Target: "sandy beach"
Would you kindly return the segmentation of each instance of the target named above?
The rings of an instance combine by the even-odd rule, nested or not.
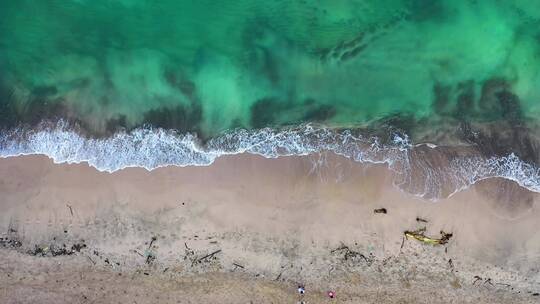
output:
[[[301,303],[471,303],[537,303],[540,299],[540,207],[538,195],[502,179],[485,180],[466,190],[434,203],[405,193],[394,186],[392,173],[383,165],[359,164],[331,154],[269,159],[245,154],[219,158],[213,165],[205,167],[169,167],[148,171],[138,168],[129,168],[111,174],[99,172],[85,164],[54,164],[47,157],[33,156],[0,159],[0,230],[1,236],[0,303]],[[440,239],[443,232],[452,234],[446,244],[430,245],[404,235],[405,231],[419,232],[434,239]],[[298,284],[307,287],[303,297],[297,293]],[[336,291],[336,297],[330,300],[326,291]]]
[[[503,304],[540,303],[540,4],[530,0],[273,0],[185,0],[163,1],[135,0],[0,0],[0,261],[0,304],[176,304],[283,304],[382,304]]]

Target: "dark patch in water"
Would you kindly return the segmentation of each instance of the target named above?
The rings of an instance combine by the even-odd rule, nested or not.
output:
[[[505,81],[501,79],[492,79],[485,82],[482,87],[481,96],[478,101],[478,106],[482,115],[482,120],[487,120],[487,124],[483,127],[474,129],[470,120],[466,121],[462,121],[461,128],[463,138],[468,142],[476,144],[484,155],[488,157],[495,156],[506,156],[513,153],[526,162],[534,164],[538,164],[539,159],[538,148],[538,142],[534,140],[531,134],[531,130],[525,126],[520,101],[517,95],[511,92],[509,84]]]
[[[52,86],[38,86],[32,90],[32,94],[35,96],[48,96],[57,94],[58,91],[56,87]]]
[[[18,118],[16,114],[14,106],[15,102],[15,98],[13,89],[9,89],[4,86],[0,84],[0,129],[15,127],[18,123]]]
[[[432,104],[433,109],[436,114],[441,115],[446,115],[450,113],[451,107],[450,98],[451,100],[451,87],[443,85],[439,83],[436,83],[433,88],[433,92],[434,98]]]
[[[521,108],[518,96],[510,92],[506,91],[496,93],[496,97],[499,102],[501,109],[501,115],[503,119],[507,120],[511,123],[515,124],[519,124],[523,117]]]
[[[371,124],[370,128],[373,132],[373,134],[381,139],[383,143],[387,143],[391,141],[395,134],[414,136],[415,130],[418,126],[418,122],[413,114],[407,113],[399,113],[395,114],[389,115],[378,120]]]
[[[532,130],[527,126],[518,96],[512,92],[510,84],[504,79],[497,78],[485,81],[481,87],[481,93],[479,98],[475,98],[475,83],[471,81],[466,81],[459,84],[454,88],[440,84],[436,84],[433,89],[434,99],[432,104],[434,112],[438,114],[437,126],[459,124],[459,128],[455,140],[450,140],[449,144],[461,141],[477,146],[480,152],[487,157],[495,157],[507,156],[513,153],[526,162],[533,164],[538,164],[540,160],[540,154],[538,153],[539,143],[532,134]],[[424,123],[417,121],[415,126],[423,129],[430,127]],[[414,124],[409,128],[402,128],[410,135],[414,134]],[[387,124],[400,125],[394,120],[389,120]],[[428,131],[432,135],[436,133]]]
[[[275,123],[276,118],[283,109],[284,108],[281,102],[280,102],[275,98],[269,97],[258,100],[251,108],[251,123],[252,127],[257,128],[261,128],[265,127],[270,126]]]
[[[512,153],[516,155],[522,160],[528,163],[535,164],[539,164],[538,143],[531,138],[530,130],[521,126],[514,126],[505,121],[501,121],[496,123],[491,124],[487,127],[480,129],[473,129],[469,123],[462,123],[461,129],[463,138],[469,143],[476,144],[483,155],[487,157],[498,156],[507,156]]]
[[[321,105],[313,107],[308,107],[307,111],[302,120],[304,121],[315,122],[322,122],[328,120],[333,117],[336,113],[336,110],[334,106],[330,105]]]
[[[255,128],[259,128],[306,122],[323,122],[329,120],[336,114],[336,110],[334,106],[326,104],[321,104],[313,99],[309,98],[305,100],[303,104],[297,105],[293,102],[283,102],[276,98],[270,97],[258,100],[251,108],[251,126]]]
[[[268,42],[273,40],[275,35],[270,29],[264,20],[257,19],[257,20],[250,22],[254,25],[247,27],[242,36],[243,43],[246,50],[245,63],[249,68],[251,70],[253,70],[260,75],[264,75],[270,83],[276,85],[280,80],[279,68],[281,65],[278,58],[272,48],[276,46]]]
[[[46,97],[32,95],[26,103],[18,105],[12,96],[8,96],[0,102],[0,125],[4,128],[13,128],[21,125],[36,126],[43,121],[50,120],[56,121],[62,118],[67,118],[69,112],[62,99],[50,99]]]
[[[186,107],[182,105],[179,105],[173,108],[165,107],[158,109],[154,109],[149,111],[144,114],[144,122],[153,126],[168,129],[174,129],[180,132],[194,132],[199,131],[199,125],[202,119],[202,108],[197,104],[192,104],[192,107]]]
[[[28,127],[36,127],[44,121],[56,121],[60,119],[70,120],[69,111],[63,99],[54,97],[57,91],[56,87],[48,86],[38,87],[34,89],[27,100],[16,100],[14,89],[7,87],[0,79],[0,109],[0,129],[10,129],[23,126]]]
[[[446,12],[444,5],[442,1],[424,0],[409,0],[410,15],[409,19],[420,22],[430,20],[442,21],[445,16]]]
[[[494,120],[499,119],[503,117],[503,110],[500,99],[497,98],[497,94],[510,90],[510,85],[503,79],[497,78],[488,80],[482,85],[481,94],[478,102],[479,108],[483,116],[484,117],[489,120]]]
[[[491,122],[501,120],[505,120],[516,124],[523,119],[522,111],[519,99],[517,95],[512,93],[510,85],[506,80],[498,78],[485,81],[481,86],[481,93],[479,98],[476,97],[475,91],[476,83],[472,80],[461,82],[455,87],[438,83],[433,86],[433,99],[432,104],[433,112],[442,117],[452,117],[460,121],[473,122]]]
[[[27,124],[33,126],[37,125],[44,120],[57,120],[68,116],[68,110],[64,103],[62,99],[51,100],[46,97],[38,96],[32,96],[19,113],[19,119],[22,123]]]
[[[355,57],[367,47],[367,45],[361,45],[349,51],[345,51],[344,54],[343,52],[340,58],[341,61],[345,61],[351,59]]]
[[[261,47],[255,52],[258,56],[257,60],[263,73],[272,84],[277,84],[280,79],[278,68],[279,64],[276,61],[272,56],[271,51],[266,48]]]
[[[473,113],[474,115],[475,104],[474,85],[474,81],[469,81],[458,84],[458,93],[456,109],[455,116],[456,118],[461,120],[465,119],[470,118]]]
[[[119,131],[128,129],[128,126],[125,115],[120,115],[116,117],[111,119],[109,119],[106,123],[106,132],[109,134],[113,134]]]
[[[181,76],[176,74],[169,70],[164,73],[164,77],[168,84],[175,88],[176,88],[191,100],[196,99],[196,89],[195,85],[192,81],[188,80]]]

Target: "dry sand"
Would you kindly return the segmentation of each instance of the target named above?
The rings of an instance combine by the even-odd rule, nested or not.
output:
[[[540,303],[540,207],[538,196],[508,181],[491,179],[439,202],[427,201],[405,194],[392,185],[392,175],[384,166],[360,164],[332,155],[267,159],[251,155],[222,157],[210,167],[167,167],[148,172],[144,169],[130,168],[111,174],[98,172],[84,164],[56,165],[46,157],[28,156],[0,160],[0,245],[0,303],[298,303],[302,300],[309,303]],[[439,231],[454,233],[448,244],[435,246],[404,238],[404,231],[426,227],[426,236],[440,237]],[[297,284],[305,284],[308,293],[301,298],[296,291]],[[328,299],[324,293],[329,290],[337,291],[336,299]],[[387,214],[373,213],[376,208],[386,208]]]

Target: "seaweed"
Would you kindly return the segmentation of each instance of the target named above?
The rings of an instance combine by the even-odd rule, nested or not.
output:
[[[4,238],[0,238],[0,246],[6,248],[18,248],[22,246],[22,242],[16,237],[2,237]]]
[[[378,208],[380,209],[376,209],[375,208],[374,213],[378,214],[376,213],[383,214],[387,214],[387,209],[385,208]]]
[[[349,247],[342,243],[340,247],[337,248],[330,251],[332,254],[337,253],[342,253],[343,255],[342,257],[343,261],[353,261],[353,262],[359,259],[361,259],[365,261],[368,265],[369,267],[373,262],[373,257],[371,256],[367,257],[363,254],[359,252],[353,250],[349,248]]]
[[[44,257],[46,256],[50,256],[54,257],[59,256],[67,256],[72,255],[79,252],[83,249],[87,247],[83,240],[79,243],[76,243],[69,247],[65,244],[60,245],[56,244],[50,244],[34,245],[34,249],[26,251],[31,255]]]

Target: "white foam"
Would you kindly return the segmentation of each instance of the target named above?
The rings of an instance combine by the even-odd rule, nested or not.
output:
[[[308,125],[279,130],[267,128],[256,130],[236,130],[213,139],[203,145],[195,135],[178,133],[173,131],[156,128],[139,128],[128,133],[121,132],[107,138],[99,139],[87,138],[74,131],[63,121],[53,126],[34,131],[20,130],[0,134],[0,157],[10,157],[22,155],[42,154],[52,158],[55,163],[86,163],[100,171],[113,172],[129,167],[141,167],[150,170],[165,166],[209,166],[220,156],[247,153],[257,154],[269,158],[296,155],[306,155],[326,151],[331,151],[359,162],[384,163],[397,174],[396,184],[410,193],[430,199],[440,198],[443,187],[450,187],[455,192],[462,190],[480,180],[493,177],[500,177],[512,180],[532,191],[540,192],[540,171],[535,166],[525,163],[513,154],[501,158],[463,157],[451,159],[449,167],[444,170],[427,167],[411,157],[412,146],[406,136],[395,135],[391,144],[381,144],[377,138],[366,138],[355,136],[349,131],[339,131]],[[413,182],[413,176],[422,176],[423,180]],[[433,150],[437,147],[429,145]]]

